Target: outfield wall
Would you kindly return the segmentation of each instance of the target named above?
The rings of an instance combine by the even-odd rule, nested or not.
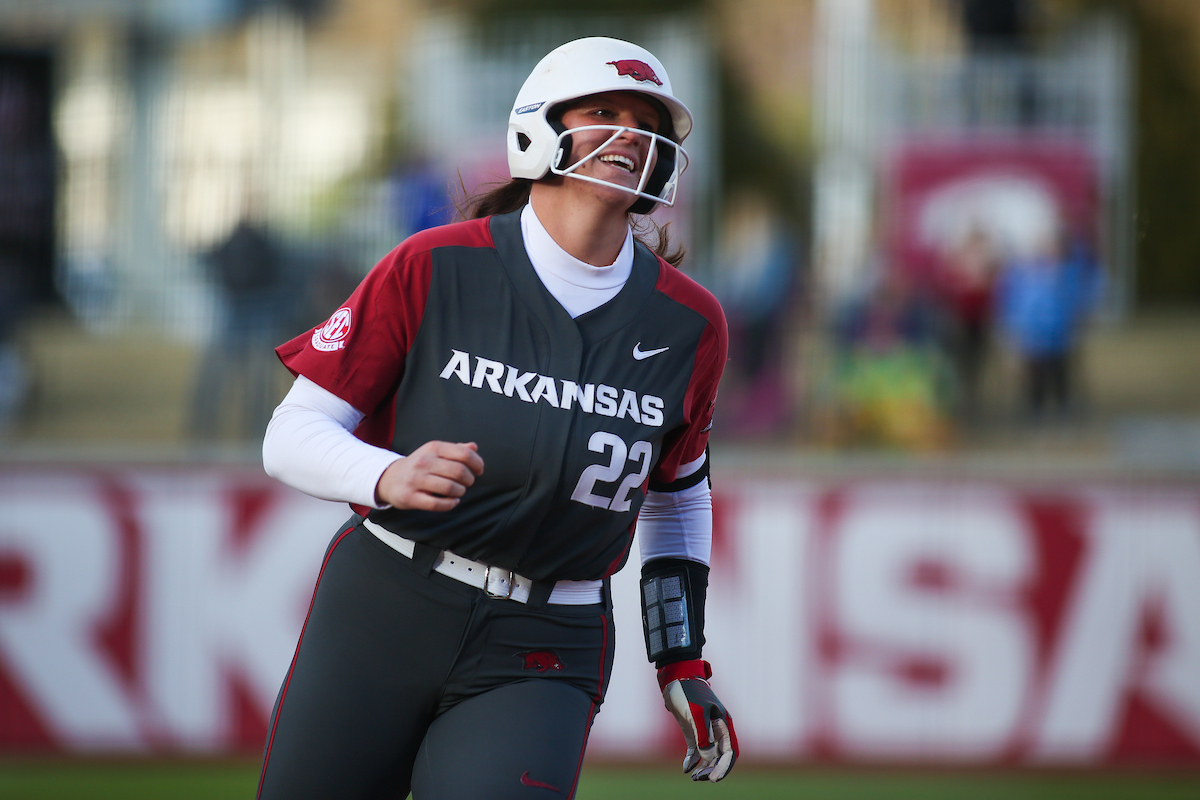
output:
[[[1046,485],[997,479],[912,479],[853,477],[778,480],[721,475],[715,500],[717,523],[706,654],[715,667],[714,687],[734,713],[744,755],[770,760],[1009,765],[1200,764],[1200,486],[1182,481],[1078,480]],[[259,751],[272,703],[294,647],[325,545],[348,510],[286,490],[252,469],[163,466],[99,468],[0,466],[0,751],[48,750],[84,754],[140,753],[205,754]],[[679,735],[657,695],[653,672],[645,662],[636,604],[636,572],[628,568],[613,581],[618,620],[617,661],[609,698],[596,722],[590,754],[608,758],[679,757]]]

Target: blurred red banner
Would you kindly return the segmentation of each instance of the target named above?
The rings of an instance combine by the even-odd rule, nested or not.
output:
[[[818,762],[1104,766],[1139,764],[1200,766],[1200,489],[1193,484],[1093,481],[1030,485],[1009,482],[846,478],[808,481],[721,476],[718,487],[706,657],[714,664],[714,686],[733,712],[747,759]],[[349,509],[288,491],[250,469],[9,467],[0,470],[0,752],[215,754],[260,751],[269,713],[299,632],[324,547]],[[645,663],[636,598],[636,569],[630,566],[614,579],[619,651],[612,686],[591,738],[593,758],[675,758],[679,733],[661,705],[652,668]]]

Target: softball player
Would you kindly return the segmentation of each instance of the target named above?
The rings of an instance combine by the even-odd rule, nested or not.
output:
[[[271,717],[259,787],[260,798],[519,798],[573,797],[590,727],[610,679],[614,641],[608,578],[625,564],[637,521],[643,560],[640,592],[648,657],[656,664],[666,706],[681,724],[687,746],[683,769],[698,780],[720,781],[733,766],[738,750],[732,720],[706,681],[712,673],[701,657],[711,529],[707,444],[717,386],[727,354],[726,322],[717,300],[633,236],[629,217],[673,202],[692,119],[654,55],[620,39],[588,38],[562,45],[538,63],[515,99],[507,139],[511,182],[475,200],[469,220],[416,233],[385,257],[327,323],[276,349],[297,380],[268,425],[263,457],[268,473],[314,496],[350,502],[355,513],[335,535],[322,564],[308,617]]]

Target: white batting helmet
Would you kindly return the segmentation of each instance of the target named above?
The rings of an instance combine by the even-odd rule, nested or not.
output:
[[[547,54],[535,67],[519,91],[509,118],[507,148],[510,177],[537,180],[554,173],[615,187],[638,196],[630,210],[635,213],[648,213],[656,204],[673,205],[678,176],[686,166],[687,155],[679,145],[693,128],[690,111],[674,95],[664,66],[647,50],[630,42],[604,37],[588,37],[564,44]],[[666,131],[638,131],[651,139],[651,152],[658,152],[657,164],[651,173],[649,158],[636,190],[573,172],[584,162],[599,154],[603,146],[579,163],[569,164],[570,137],[554,110],[565,103],[591,95],[614,91],[630,91],[647,95],[665,106],[671,121]],[[591,126],[614,130],[612,141],[628,129],[620,126]]]

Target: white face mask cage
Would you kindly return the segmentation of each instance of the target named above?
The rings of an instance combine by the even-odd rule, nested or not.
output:
[[[568,129],[559,134],[555,146],[555,156],[549,171],[556,175],[570,177],[596,184],[615,188],[627,193],[670,207],[674,205],[678,179],[689,163],[686,151],[677,143],[659,134],[632,127],[613,125],[588,125]],[[626,132],[632,132],[650,138],[650,143],[636,188],[631,187],[576,172],[579,168],[603,155],[606,148]],[[602,144],[590,153],[567,167],[559,167],[564,154],[563,139],[572,134],[590,130],[613,131],[612,135]],[[655,156],[660,145],[673,148],[675,155],[673,168],[658,195],[646,191],[655,163]]]

